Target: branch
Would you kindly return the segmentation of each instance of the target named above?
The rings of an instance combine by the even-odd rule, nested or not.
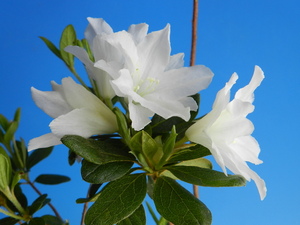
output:
[[[192,36],[191,47],[190,62],[190,66],[191,66],[195,65],[196,55],[196,51],[197,35],[197,31],[198,13],[198,0],[193,0],[193,10],[192,27]],[[199,198],[199,192],[198,187],[197,185],[193,185],[193,193],[196,198]]]

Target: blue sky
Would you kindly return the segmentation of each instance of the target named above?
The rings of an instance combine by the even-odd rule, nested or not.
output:
[[[198,33],[197,64],[203,64],[211,68],[215,76],[209,88],[202,93],[201,114],[209,112],[217,91],[222,88],[233,72],[237,72],[240,78],[232,91],[235,91],[249,82],[255,65],[259,65],[264,70],[266,78],[255,92],[255,111],[249,117],[255,125],[254,137],[259,141],[261,148],[260,158],[265,162],[258,166],[251,166],[266,182],[268,190],[267,197],[261,202],[254,182],[248,183],[246,187],[236,188],[200,188],[200,198],[209,207],[213,214],[213,225],[229,224],[234,225],[268,225],[299,224],[299,162],[300,158],[299,143],[299,124],[300,46],[300,3],[295,0],[280,1],[260,0],[245,1],[235,0],[201,0]],[[0,2],[0,70],[0,93],[1,99],[0,112],[11,119],[17,106],[22,108],[22,119],[18,135],[23,137],[27,142],[32,138],[49,132],[48,124],[52,120],[34,105],[30,93],[30,87],[33,86],[41,90],[50,90],[50,81],[54,80],[59,83],[63,77],[72,76],[61,62],[52,54],[38,37],[43,35],[57,44],[64,26],[73,24],[79,37],[83,39],[83,33],[87,25],[86,17],[104,18],[115,31],[126,29],[132,24],[147,22],[150,26],[150,31],[164,28],[168,22],[171,26],[171,36],[172,54],[184,52],[187,66],[189,61],[191,30],[192,1],[172,0],[153,0],[149,1],[133,0],[105,0],[101,1],[91,0],[81,1],[77,0],[51,1],[32,0],[28,1],[13,0]],[[41,191],[48,194],[63,217],[70,220],[71,224],[78,224],[81,215],[82,206],[75,203],[75,199],[86,195],[87,184],[80,180],[80,165],[69,166],[67,162],[67,147],[58,146],[50,158],[30,173],[33,180],[40,173],[64,174],[71,177],[71,182],[55,186],[37,185]],[[84,71],[78,62],[78,72],[85,75]],[[34,193],[26,189],[34,199]],[[44,212],[51,213],[47,208]]]

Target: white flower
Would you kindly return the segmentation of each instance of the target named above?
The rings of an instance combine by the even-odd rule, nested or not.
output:
[[[263,162],[258,157],[260,150],[259,144],[257,142],[251,135],[254,129],[252,122],[245,117],[255,109],[252,103],[254,99],[254,91],[260,84],[264,77],[263,71],[256,65],[253,76],[249,84],[237,91],[234,99],[230,102],[230,90],[238,78],[237,74],[234,73],[225,87],[218,92],[211,112],[198,121],[187,130],[186,135],[190,141],[200,144],[208,148],[223,171],[227,176],[226,167],[234,173],[242,175],[249,181],[253,179],[259,191],[260,198],[264,199],[266,195],[266,186],[264,181],[252,170],[248,166],[246,162],[250,162],[257,165]]]
[[[77,46],[68,46],[64,50],[74,55],[81,60],[85,67],[90,78],[95,81],[100,95],[103,99],[110,99],[115,96],[115,94],[112,88],[110,83],[111,77],[104,71],[98,68],[94,67],[94,63],[90,59],[85,49]],[[103,46],[103,49],[99,49],[99,47],[102,48],[102,46],[94,45],[93,42],[96,36],[100,36],[108,34],[112,34],[113,32],[112,28],[102,19],[88,18],[89,24],[85,32],[85,38],[87,39],[95,60],[96,61],[103,59],[107,60],[110,56],[110,52],[106,51],[105,46]]]
[[[62,85],[58,85],[53,81],[51,82],[53,91],[40,91],[32,87],[31,89],[33,98],[38,107],[51,117],[55,118],[49,125],[52,132],[33,139],[29,141],[28,151],[39,148],[43,148],[56,145],[61,144],[60,139],[65,135],[79,135],[87,138],[93,135],[99,135],[107,133],[113,133],[117,131],[117,124],[115,114],[98,98],[82,86],[74,82],[72,78],[69,77],[62,80]]]
[[[141,130],[150,122],[150,118],[156,113],[166,119],[174,116],[178,116],[187,121],[190,117],[190,111],[198,108],[197,104],[190,96],[197,93],[208,86],[211,81],[213,74],[209,69],[203,66],[196,66],[187,68],[183,67],[183,54],[178,54],[170,57],[170,43],[169,38],[170,28],[168,24],[165,29],[147,34],[148,28],[147,24],[132,25],[127,31],[122,31],[113,33],[110,27],[101,19],[93,19],[89,18],[90,24],[88,30],[94,32],[86,32],[86,36],[91,44],[93,53],[95,57],[95,62],[94,66],[110,75],[110,83],[116,95],[124,97],[128,104],[129,114],[132,123],[132,127],[136,130]],[[86,52],[82,49],[78,47],[68,47],[66,50],[72,53],[82,60],[87,65],[88,58]],[[95,73],[94,77],[101,76]],[[108,83],[104,82],[107,87]]]

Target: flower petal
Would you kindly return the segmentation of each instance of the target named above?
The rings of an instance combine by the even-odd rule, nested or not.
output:
[[[192,67],[185,67],[177,69],[167,71],[161,75],[158,79],[159,79],[159,87],[155,90],[156,94],[159,94],[165,98],[175,100],[188,96],[195,94],[204,89],[209,85],[212,79],[213,75],[210,69],[204,66],[194,66]]]
[[[168,24],[165,28],[159,31],[153,32],[147,35],[137,46],[138,50],[139,60],[141,72],[142,75],[141,79],[145,79],[148,77],[155,77],[155,75],[164,71],[169,62],[170,52],[171,51],[169,38],[170,32],[170,27]]]
[[[260,67],[256,66],[255,67],[254,73],[251,80],[249,84],[242,88],[237,91],[235,97],[236,99],[240,99],[242,101],[252,103],[254,100],[254,95],[253,93],[255,90],[261,83],[264,78],[264,74]]]
[[[148,31],[148,24],[142,23],[141,24],[133,25],[130,26],[128,30],[128,34],[129,33],[132,35],[133,39],[135,42],[135,44],[137,44],[141,42],[146,36]]]
[[[42,91],[38,90],[33,87],[32,86],[31,91],[32,97],[36,105],[40,108],[47,114],[51,117],[55,118],[72,110],[72,109],[59,92],[55,91]]]
[[[53,134],[52,133],[48,133],[48,134],[43,135],[39,137],[31,139],[29,142],[28,147],[28,151],[29,151],[41,148],[45,148],[61,144],[61,143],[60,139]]]
[[[117,131],[117,125],[116,120],[110,120],[106,117],[103,117],[99,111],[98,112],[90,109],[84,108],[79,109],[75,109],[69,113],[61,116],[57,118],[50,123],[50,127],[53,133],[54,134],[59,137],[63,137],[65,135],[78,135],[86,138],[90,137],[94,135],[99,135],[107,133],[113,133]]]

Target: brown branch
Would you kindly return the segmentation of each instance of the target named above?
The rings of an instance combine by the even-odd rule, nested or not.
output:
[[[193,0],[193,10],[192,27],[192,38],[191,49],[190,62],[190,66],[191,66],[195,65],[196,53],[197,34],[197,30],[198,14],[198,0]]]
[[[88,202],[85,202],[83,208],[81,221],[80,225],[84,225],[84,222],[85,218],[88,208]],[[92,185],[93,184],[90,184],[86,197],[89,198],[90,198],[90,193]]]
[[[197,34],[198,13],[198,0],[193,0],[193,10],[192,27],[192,36],[191,47],[190,62],[190,66],[191,66],[195,65],[196,55]],[[199,198],[199,192],[198,187],[197,185],[193,185],[193,193],[196,198]]]
[[[49,206],[52,210],[58,219],[59,218],[62,222],[63,220],[62,218],[54,206],[49,202],[48,204]],[[27,183],[41,196],[42,194],[37,188],[34,184],[34,183],[29,180],[27,180]]]

